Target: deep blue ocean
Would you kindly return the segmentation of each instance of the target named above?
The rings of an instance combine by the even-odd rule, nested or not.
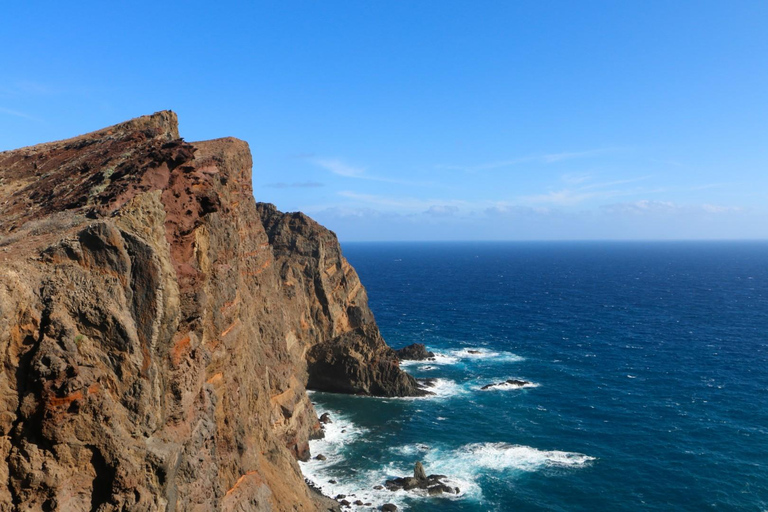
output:
[[[436,361],[404,364],[413,376],[437,378],[436,396],[416,399],[383,399],[312,393],[318,412],[329,411],[333,419],[325,440],[312,442],[313,454],[323,453],[328,459],[301,464],[305,474],[327,493],[378,505],[389,501],[411,511],[530,511],[534,510],[633,511],[768,510],[768,242],[493,242],[484,243],[347,243],[342,249],[368,290],[370,304],[385,339],[394,349],[419,341],[438,354]],[[390,477],[410,475],[417,459],[423,462],[428,473],[446,474],[463,492],[455,498],[431,498],[371,489]],[[532,387],[481,391],[479,387],[511,378],[530,380]]]

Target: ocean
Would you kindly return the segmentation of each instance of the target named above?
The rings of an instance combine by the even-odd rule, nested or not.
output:
[[[436,361],[404,363],[403,367],[418,378],[437,378],[433,397],[385,399],[312,392],[318,413],[329,412],[334,422],[327,426],[326,439],[311,442],[312,452],[328,458],[300,464],[306,476],[327,494],[373,504],[354,508],[365,510],[389,502],[411,511],[639,511],[768,511],[768,242],[487,242],[483,243],[345,243],[342,250],[368,290],[370,305],[388,345],[398,348],[418,341],[437,354]],[[418,459],[429,473],[444,474],[462,492],[456,497],[431,497],[373,489],[389,478],[411,475]],[[509,379],[526,380],[529,386],[480,387]]]

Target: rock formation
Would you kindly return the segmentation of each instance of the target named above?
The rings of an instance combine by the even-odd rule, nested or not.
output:
[[[0,511],[24,511],[319,510],[329,505],[306,487],[295,459],[309,457],[308,439],[321,428],[304,386],[354,393],[388,395],[421,393],[415,381],[399,369],[397,357],[381,338],[358,277],[341,254],[335,235],[301,214],[282,214],[270,205],[257,205],[251,191],[251,156],[246,142],[230,138],[189,144],[179,137],[175,113],[161,112],[72,139],[0,153],[0,483]]]
[[[433,352],[427,350],[424,344],[414,343],[396,351],[398,357],[402,360],[416,360],[420,361],[425,360],[434,360],[435,356]]]
[[[404,490],[408,491],[417,490],[425,491],[428,496],[438,496],[444,494],[458,494],[461,490],[457,487],[452,487],[443,482],[447,476],[434,474],[427,476],[424,468],[421,462],[417,461],[414,468],[414,473],[413,477],[400,477],[385,481],[385,487],[392,491]]]

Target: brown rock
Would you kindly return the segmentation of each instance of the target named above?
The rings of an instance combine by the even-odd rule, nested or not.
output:
[[[414,478],[418,480],[426,480],[427,476],[423,466],[421,462],[417,461],[415,464],[414,471]]]
[[[319,389],[379,395],[418,394],[413,379],[399,369],[395,354],[382,340],[357,275],[341,254],[335,235],[301,214],[282,214],[270,205],[257,205],[252,196],[250,152],[246,143],[230,138],[190,144],[179,138],[175,113],[161,112],[72,139],[0,153],[0,289],[0,510],[214,510],[314,510],[331,506],[304,484],[296,459],[309,459],[308,439],[321,428],[304,388],[309,383]]]

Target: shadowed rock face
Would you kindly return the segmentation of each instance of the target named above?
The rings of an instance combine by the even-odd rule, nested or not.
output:
[[[282,214],[269,205],[256,205],[251,192],[251,159],[247,144],[232,138],[189,144],[179,138],[175,114],[165,111],[72,139],[0,153],[0,494],[0,510],[315,510],[324,507],[304,483],[295,459],[309,457],[307,439],[320,428],[304,386],[354,393],[387,395],[420,393],[413,379],[399,369],[396,355],[381,339],[357,275],[342,256],[334,235],[301,214]]]

